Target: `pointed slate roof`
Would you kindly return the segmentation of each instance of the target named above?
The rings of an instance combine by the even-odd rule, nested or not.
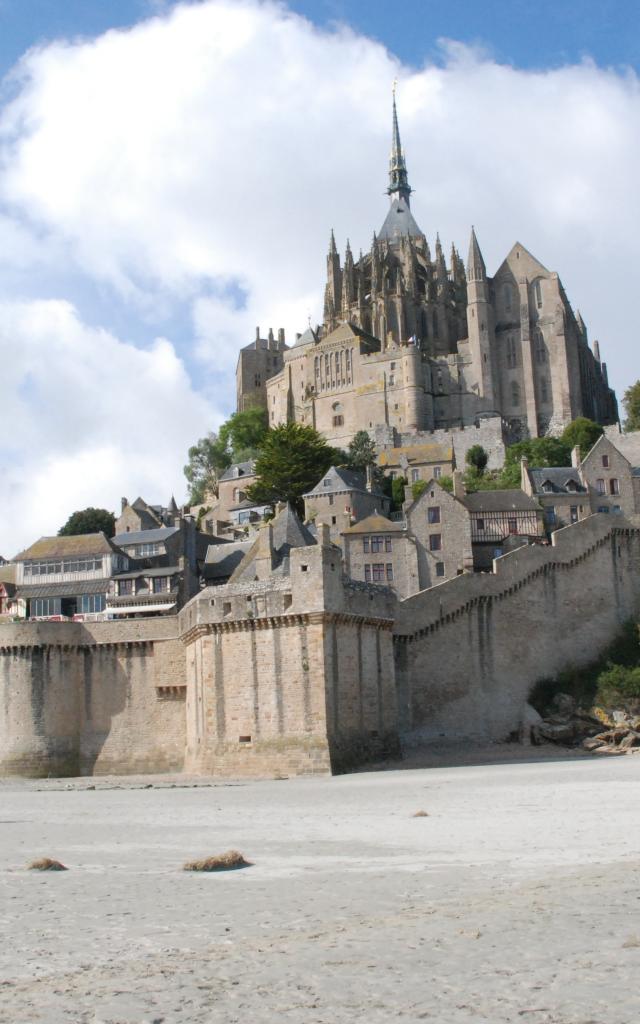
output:
[[[289,575],[289,553],[292,548],[311,546],[316,544],[316,540],[307,528],[301,521],[291,506],[287,504],[276,516],[271,522],[273,543],[273,572],[279,575]],[[256,575],[255,564],[259,550],[260,538],[257,538],[241,562],[234,571],[230,579],[231,583],[254,579]]]
[[[392,143],[389,167],[389,186],[387,191],[391,198],[391,205],[381,229],[378,238],[393,242],[399,242],[403,236],[416,237],[422,237],[423,233],[412,215],[410,208],[410,195],[412,190],[408,182],[408,177],[404,154],[401,144],[394,90],[393,103],[392,134]]]

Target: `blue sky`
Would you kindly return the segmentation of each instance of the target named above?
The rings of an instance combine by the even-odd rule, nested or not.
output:
[[[617,393],[640,376],[630,284],[620,270],[636,266],[640,202],[636,185],[640,149],[639,4],[617,0],[479,2],[292,0],[287,7],[250,0],[204,0],[195,4],[142,0],[0,0],[0,311],[0,404],[7,429],[0,434],[0,554],[10,554],[40,534],[55,532],[73,509],[93,504],[116,509],[121,495],[157,502],[187,496],[182,470],[188,446],[234,411],[236,352],[261,329],[284,327],[289,338],[321,316],[327,242],[332,226],[340,249],[366,247],[385,217],[391,82],[397,76],[400,119],[417,220],[433,246],[436,233],[465,256],[472,222],[492,274],[517,239],[557,273],[602,349]]]
[[[589,57],[604,66],[640,66],[640,15],[637,0],[539,0],[534,4],[526,0],[401,0],[292,0],[288,6],[320,26],[342,21],[380,41],[405,62],[420,67],[426,59],[437,57],[436,40],[446,37],[487,48],[497,60],[515,64],[523,68],[556,66]],[[96,35],[112,27],[124,27],[171,6],[170,0],[0,0],[0,71],[6,71],[29,46],[61,36]]]

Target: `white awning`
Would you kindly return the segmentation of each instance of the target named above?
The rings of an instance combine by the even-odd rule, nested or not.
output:
[[[112,607],[108,606],[106,610],[109,615],[123,615],[136,613],[157,612],[164,612],[176,607],[176,602],[165,604],[152,605],[148,604],[135,606],[135,605],[116,607]]]

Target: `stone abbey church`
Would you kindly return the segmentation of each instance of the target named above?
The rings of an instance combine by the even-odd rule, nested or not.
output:
[[[394,96],[392,144],[389,173],[390,209],[368,252],[355,261],[348,243],[342,263],[332,234],[328,253],[323,325],[300,334],[291,348],[286,345],[283,331],[256,340],[241,350],[237,372],[238,410],[258,404],[267,407],[271,426],[292,420],[313,425],[335,444],[345,446],[358,430],[367,429],[382,444],[393,443],[398,436],[481,425],[492,418],[506,442],[560,432],[569,421],[583,415],[604,424],[617,422],[617,406],[596,341],[590,349],[584,320],[571,307],[558,274],[549,270],[517,242],[492,278],[488,277],[478,240],[472,228],[467,265],[453,246],[448,266],[438,237],[433,253],[410,208],[411,189],[401,143]]]

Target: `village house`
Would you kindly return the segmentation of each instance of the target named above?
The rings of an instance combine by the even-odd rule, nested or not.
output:
[[[409,484],[415,483],[421,480],[427,481],[431,479],[439,480],[443,477],[451,476],[455,465],[453,446],[434,443],[426,444],[407,445],[385,449],[379,453],[378,464],[385,474],[391,478],[400,477],[406,479]]]
[[[603,435],[597,441],[580,464],[581,473],[589,492],[591,511],[596,512],[630,515],[640,511],[640,468],[633,466],[629,460],[607,436]]]
[[[16,566],[4,560],[0,564],[0,618],[5,617],[12,617],[20,615],[20,607],[16,595],[16,586],[15,582],[16,570]]]
[[[378,513],[373,513],[342,532],[342,542],[345,574],[352,580],[388,586],[402,597],[419,591],[417,554],[415,542],[401,523],[391,521]]]
[[[331,540],[338,543],[343,532],[353,524],[378,511],[386,515],[390,510],[391,502],[374,483],[372,467],[368,467],[366,473],[332,466],[311,491],[304,495],[305,509],[305,519],[318,525],[325,524],[329,526]]]
[[[414,538],[418,559],[418,589],[423,590],[473,569],[471,522],[470,512],[464,502],[440,486],[438,479],[431,479],[418,498],[405,504],[405,513],[408,532]]]
[[[536,500],[543,509],[544,522],[547,532],[575,523],[591,514],[590,495],[579,466],[575,461],[579,454],[574,450],[574,466],[564,467],[530,468],[526,459],[521,459],[521,488],[523,492]]]
[[[126,572],[130,567],[130,557],[114,542],[100,532],[86,535],[41,538],[15,558],[16,578],[16,595],[27,618],[83,617],[101,615],[105,612],[111,577],[118,572]]]

